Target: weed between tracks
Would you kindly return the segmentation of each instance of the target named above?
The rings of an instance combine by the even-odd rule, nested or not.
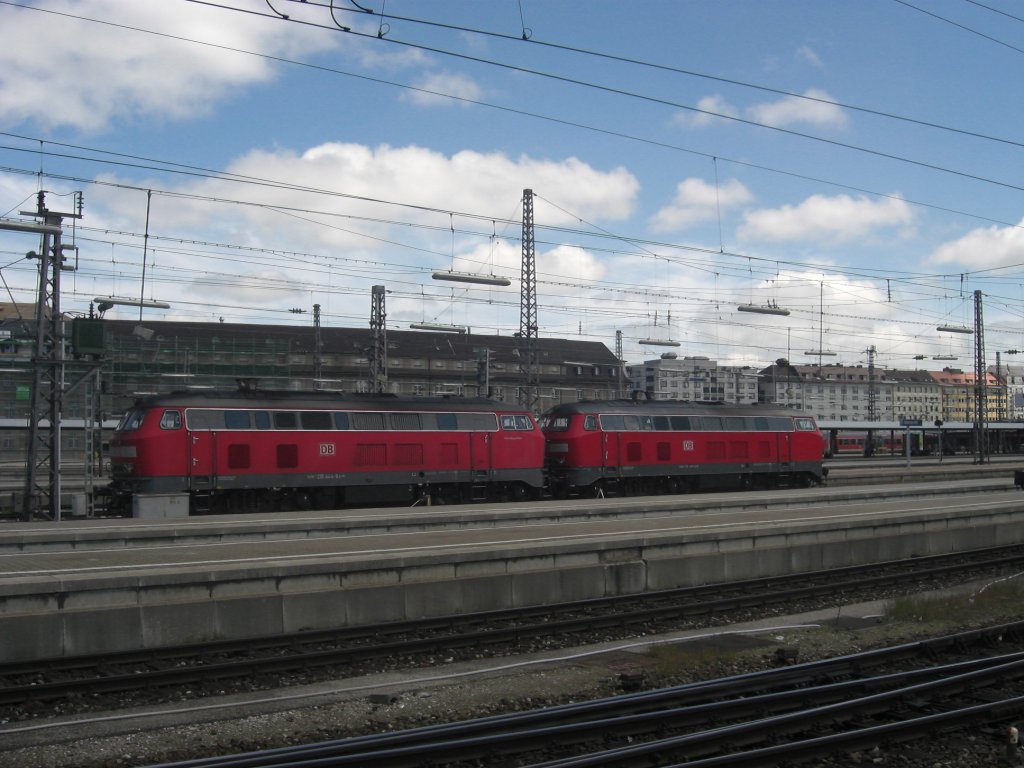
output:
[[[1024,602],[1024,583],[1020,583],[1024,574],[1017,574],[1004,580],[992,583],[974,592],[952,595],[905,596],[894,599],[887,604],[885,615],[887,620],[901,622],[927,622],[946,621],[953,617],[967,621],[1005,617],[1019,618]]]
[[[702,647],[691,647],[686,645],[654,647],[651,652],[654,671],[663,676],[669,676],[681,669],[701,669],[734,662],[740,654],[739,650]]]

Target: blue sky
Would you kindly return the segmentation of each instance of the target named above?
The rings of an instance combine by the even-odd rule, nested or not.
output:
[[[626,4],[601,0],[370,0],[330,2],[138,0],[0,2],[0,216],[18,218],[44,188],[50,209],[67,211],[72,191],[84,193],[84,217],[75,227],[79,271],[63,276],[62,309],[84,313],[95,295],[168,301],[171,310],[145,310],[144,318],[309,324],[289,309],[321,305],[324,325],[366,325],[373,284],[386,285],[388,328],[419,322],[449,323],[507,335],[519,330],[522,190],[533,189],[540,334],[613,343],[622,330],[626,362],[637,363],[663,350],[638,344],[652,338],[679,342],[677,353],[759,366],[785,355],[797,363],[817,361],[807,350],[835,351],[825,362],[865,363],[873,345],[879,366],[939,368],[932,355],[957,356],[963,369],[973,368],[973,338],[936,331],[938,325],[973,326],[975,290],[983,293],[987,354],[1024,348],[1024,140],[1020,86],[1024,69],[1024,13],[1008,0],[671,0]],[[36,267],[22,255],[38,245],[31,236],[0,232],[1,301],[34,301]],[[434,281],[434,270],[509,277],[507,289]],[[783,306],[788,318],[736,312],[739,304]],[[119,308],[107,316],[137,318],[138,309]]]

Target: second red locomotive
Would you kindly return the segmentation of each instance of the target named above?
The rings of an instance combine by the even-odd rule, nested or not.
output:
[[[822,464],[827,444],[813,418],[777,408],[674,401],[618,400],[567,404],[552,408],[540,421],[547,441],[548,482],[554,496],[582,495],[674,493],[720,488],[763,488],[783,486],[806,486],[823,483],[826,472]]]

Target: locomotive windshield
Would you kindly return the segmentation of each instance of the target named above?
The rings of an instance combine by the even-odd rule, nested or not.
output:
[[[566,432],[569,428],[570,419],[569,416],[554,416],[556,417],[544,416],[540,421],[543,432]]]
[[[141,410],[131,410],[126,412],[117,426],[115,431],[134,431],[140,428],[142,424],[145,411]]]

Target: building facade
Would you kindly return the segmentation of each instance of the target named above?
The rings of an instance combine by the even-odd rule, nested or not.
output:
[[[701,356],[688,356],[680,359],[673,353],[665,353],[660,358],[646,361],[641,365],[630,366],[628,370],[632,389],[644,392],[655,399],[673,399],[700,402],[720,402],[750,404],[758,402],[758,371],[752,366],[719,366],[717,362]]]

